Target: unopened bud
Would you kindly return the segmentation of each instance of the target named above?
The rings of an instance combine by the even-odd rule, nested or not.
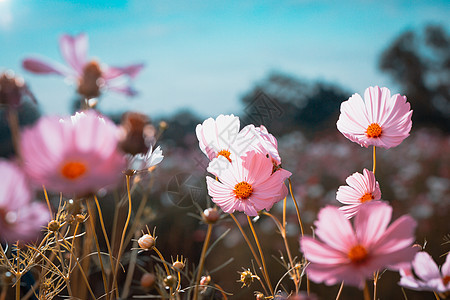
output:
[[[205,223],[209,224],[213,224],[217,222],[217,221],[220,217],[220,213],[217,208],[207,208],[209,209],[205,209],[203,213],[203,219]]]
[[[177,261],[179,260],[176,261],[172,264],[173,268],[177,270],[178,271],[180,271],[184,268],[185,264],[181,261]]]
[[[76,221],[79,223],[83,223],[85,220],[85,216],[82,214],[77,214],[75,217]]]
[[[148,250],[152,249],[155,245],[156,240],[155,239],[155,238],[148,234],[144,234],[140,239],[139,237],[138,243],[141,249]]]

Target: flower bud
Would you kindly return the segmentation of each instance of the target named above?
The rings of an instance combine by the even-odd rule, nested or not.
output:
[[[139,237],[138,243],[141,249],[145,250],[149,250],[153,248],[154,247],[156,242],[155,238],[148,234],[144,234],[140,239]]]
[[[205,209],[202,216],[205,223],[210,224],[215,224],[220,217],[220,213],[217,208],[207,208],[209,209]]]

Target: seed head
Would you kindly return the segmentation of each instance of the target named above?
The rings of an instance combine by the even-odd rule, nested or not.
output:
[[[166,288],[168,289],[175,286],[177,282],[176,278],[174,276],[170,275],[165,278],[164,278],[163,282]]]
[[[185,262],[183,262],[183,258],[182,256],[180,262],[178,259],[178,255],[177,258],[175,262],[173,262],[172,267],[177,271],[181,271],[185,266]]]
[[[48,230],[54,232],[58,231],[60,227],[61,226],[59,221],[55,220],[51,220],[48,224]]]

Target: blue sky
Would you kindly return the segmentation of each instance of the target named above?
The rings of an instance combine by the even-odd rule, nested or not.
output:
[[[66,84],[59,77],[32,75],[21,69],[21,59],[34,54],[63,62],[58,50],[58,40],[61,34],[87,32],[90,44],[89,55],[111,65],[125,65],[144,61],[146,67],[133,84],[140,93],[138,97],[130,99],[110,93],[103,96],[100,107],[104,111],[139,110],[154,116],[166,115],[182,108],[189,108],[206,117],[226,113],[238,113],[242,108],[238,99],[271,71],[277,70],[311,80],[319,79],[339,84],[351,91],[361,93],[370,85],[383,85],[399,92],[387,76],[377,71],[377,61],[382,50],[386,48],[394,38],[407,29],[418,29],[430,22],[443,25],[449,30],[450,1],[373,1],[369,0],[315,1],[310,0],[288,1],[116,1],[64,1],[0,0],[0,69],[11,69],[25,78],[41,104],[44,112],[50,114],[68,114],[74,87]]]

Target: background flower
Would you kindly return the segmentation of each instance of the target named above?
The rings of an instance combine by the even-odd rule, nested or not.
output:
[[[381,193],[378,182],[376,180],[374,174],[370,171],[364,168],[363,174],[357,173],[357,172],[350,176],[346,180],[348,186],[340,186],[336,194],[336,199],[340,202],[348,205],[338,208],[343,211],[347,218],[353,217],[356,213],[361,205],[367,202],[374,200],[379,200],[381,197]]]
[[[401,279],[399,285],[415,290],[432,291],[443,293],[450,291],[450,257],[447,253],[446,259],[440,270],[430,255],[426,252],[418,252],[412,262],[412,266],[417,278],[413,275],[410,269],[400,271]]]
[[[376,86],[365,89],[364,101],[359,94],[355,94],[341,104],[341,113],[337,122],[337,128],[343,135],[352,141],[366,147],[370,145],[386,148],[394,147],[400,144],[409,134],[412,124],[411,120],[412,112],[410,109],[410,104],[406,101],[406,97],[396,94],[391,97],[389,89]]]
[[[88,43],[88,39],[86,34],[82,33],[73,37],[66,34],[61,37],[59,43],[61,54],[69,67],[63,65],[55,62],[47,62],[41,59],[35,58],[27,58],[23,60],[22,64],[25,69],[31,72],[39,74],[55,74],[63,76],[75,81],[78,87],[78,93],[88,98],[94,98],[100,96],[100,89],[105,88],[130,96],[137,94],[126,82],[122,80],[124,76],[131,78],[136,77],[143,67],[143,64],[137,64],[124,67],[110,67],[105,65],[101,65],[94,60],[89,61],[87,57]]]
[[[50,218],[50,214],[46,205],[36,202],[31,202],[32,193],[24,173],[17,165],[0,159],[0,173],[4,176],[0,183],[0,239],[13,243],[19,240],[30,241],[36,238],[42,228],[46,225]]]
[[[123,153],[118,150],[119,129],[109,119],[99,116],[95,111],[89,111],[85,113],[78,113],[72,117],[61,120],[55,117],[43,117],[32,127],[25,130],[22,135],[21,145],[24,167],[27,173],[36,184],[43,185],[51,191],[67,193],[82,196],[96,191],[101,188],[117,184],[122,177],[122,172],[126,167],[126,161]]]

